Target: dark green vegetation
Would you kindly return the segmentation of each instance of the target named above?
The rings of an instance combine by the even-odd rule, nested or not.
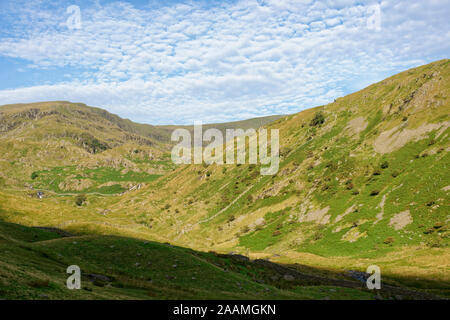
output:
[[[81,236],[61,237],[54,232],[28,228],[13,224],[0,222],[0,253],[2,257],[0,264],[0,298],[15,299],[191,299],[317,299],[325,296],[332,299],[374,299],[374,294],[364,290],[356,283],[347,284],[348,287],[328,284],[326,280],[311,279],[308,275],[300,275],[294,272],[291,278],[284,279],[285,273],[293,272],[284,266],[278,269],[259,263],[253,263],[238,256],[230,256],[199,252],[166,244],[112,236]],[[66,288],[66,268],[70,265],[79,265],[82,271],[82,290],[70,290]]]

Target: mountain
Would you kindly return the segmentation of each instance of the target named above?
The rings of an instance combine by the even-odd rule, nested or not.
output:
[[[0,193],[0,219],[28,226],[56,227],[80,236],[95,237],[101,241],[105,235],[141,239],[191,248],[199,252],[235,253],[284,265],[305,274],[351,280],[355,272],[363,272],[370,264],[381,267],[383,283],[449,298],[450,282],[446,266],[450,260],[449,239],[450,146],[449,142],[450,106],[448,99],[450,88],[450,60],[442,60],[403,72],[329,104],[282,117],[264,125],[268,129],[278,129],[280,134],[280,166],[276,175],[260,176],[260,165],[173,165],[169,158],[170,146],[161,131],[172,127],[142,127],[95,109],[83,119],[63,102],[58,115],[37,116],[29,114],[30,106],[2,106],[0,145],[3,154],[1,164],[4,189]],[[48,188],[43,199],[37,199],[18,186],[26,182],[34,191]],[[86,197],[77,202],[76,193],[86,193]],[[54,108],[35,108],[50,114]],[[113,192],[105,187],[120,191],[120,196]],[[140,150],[154,157],[141,156]],[[94,253],[85,262],[96,259]],[[299,292],[308,289],[299,284]]]
[[[12,186],[34,186],[38,188],[56,192],[97,192],[107,194],[122,192],[142,182],[150,182],[173,168],[170,158],[171,132],[177,128],[183,128],[193,131],[192,126],[156,126],[135,123],[101,109],[87,106],[85,104],[57,101],[27,104],[0,105],[0,149],[2,156],[0,160],[0,182]],[[258,127],[279,118],[279,116],[271,116],[221,124],[229,128],[240,126],[245,128]],[[216,125],[204,125],[210,127]]]

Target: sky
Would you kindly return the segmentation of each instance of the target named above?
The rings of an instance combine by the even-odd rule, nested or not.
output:
[[[138,0],[134,1],[78,0],[0,0],[0,104],[63,100],[99,107],[137,122],[155,124],[192,124],[195,120],[207,123],[231,121],[275,114],[287,114],[327,103],[409,68],[450,57],[450,0],[323,0],[240,0],[218,1]]]

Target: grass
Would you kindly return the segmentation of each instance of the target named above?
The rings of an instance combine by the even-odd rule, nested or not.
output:
[[[49,240],[43,231],[0,222],[0,233],[2,237],[15,234],[17,238],[0,242],[0,252],[2,256],[0,272],[1,284],[0,297],[10,299],[193,299],[316,299],[323,296],[323,290],[329,290],[326,295],[331,298],[372,299],[374,294],[360,290],[322,286],[308,286],[285,283],[278,288],[276,283],[263,284],[255,281],[255,277],[274,276],[274,271],[254,264],[235,261],[229,257],[223,257],[210,253],[204,253],[169,245],[128,238],[109,236],[92,236],[60,238],[55,234]],[[66,267],[75,264],[81,267],[82,276],[82,290],[69,290],[65,287]],[[90,280],[90,274],[101,275],[103,280]],[[344,296],[339,293],[345,292]]]

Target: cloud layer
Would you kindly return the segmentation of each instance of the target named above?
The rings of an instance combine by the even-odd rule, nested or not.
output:
[[[4,5],[3,16],[14,17],[0,33],[0,59],[16,59],[23,62],[22,71],[50,70],[56,74],[64,73],[66,80],[0,90],[0,104],[52,100],[67,100],[81,102],[100,107],[136,121],[156,124],[169,123],[191,123],[195,120],[210,122],[232,120],[271,114],[287,113],[325,103],[406,68],[448,57],[450,46],[450,1],[399,1],[365,2],[349,0],[329,1],[297,0],[245,0],[213,5],[202,3],[174,3],[164,6],[138,6],[124,2],[91,5],[81,4],[81,29],[70,30],[67,26],[67,7],[72,4],[44,7],[40,1],[24,4],[19,10]]]

